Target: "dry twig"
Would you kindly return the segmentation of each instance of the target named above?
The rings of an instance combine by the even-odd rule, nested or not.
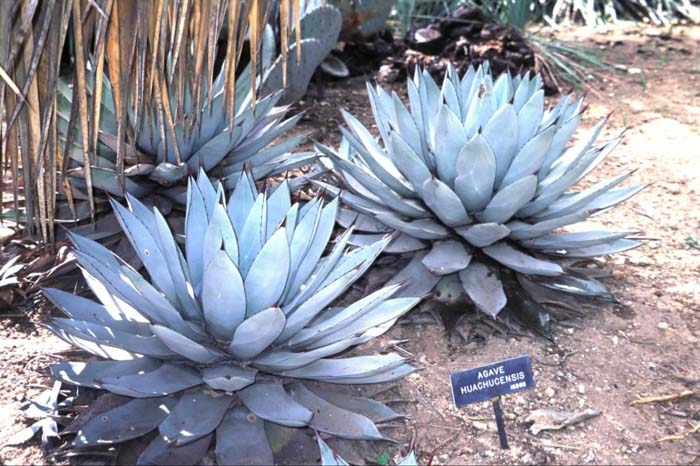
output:
[[[690,390],[685,390],[685,391],[678,393],[666,395],[643,397],[637,395],[637,398],[631,402],[631,405],[640,404],[645,404],[649,403],[656,402],[670,401],[686,397],[691,396],[695,393]]]

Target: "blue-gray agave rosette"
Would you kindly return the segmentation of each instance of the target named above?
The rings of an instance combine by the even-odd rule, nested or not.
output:
[[[188,175],[204,168],[209,176],[220,178],[228,189],[232,189],[246,166],[256,180],[288,170],[308,162],[313,154],[306,152],[292,152],[306,137],[301,134],[277,140],[296,125],[301,115],[285,118],[289,106],[276,106],[283,94],[275,89],[253,101],[250,66],[236,78],[233,125],[225,108],[225,75],[227,68],[224,63],[210,90],[202,85],[202,96],[197,101],[191,93],[189,84],[185,88],[186,97],[182,107],[177,107],[177,90],[169,89],[170,103],[169,118],[162,108],[146,108],[147,118],[143,118],[139,129],[132,124],[133,113],[128,120],[135,141],[126,148],[123,190],[117,175],[117,125],[110,81],[105,75],[103,82],[98,141],[95,152],[91,157],[92,186],[115,196],[122,197],[127,194],[140,199],[153,193],[179,203],[184,202],[186,193],[185,182]],[[68,169],[76,203],[76,217],[82,219],[89,217],[89,205],[80,201],[85,198],[86,183],[80,133],[80,128],[76,127],[67,153],[69,158]],[[58,125],[60,141],[65,145],[70,132],[68,123],[73,101],[72,89],[64,82],[58,81]],[[59,209],[59,215],[67,216],[67,208]],[[95,84],[89,83],[90,93]],[[166,123],[171,118],[173,127]]]
[[[629,238],[631,232],[588,231],[567,233],[559,228],[585,220],[589,216],[612,207],[636,194],[643,186],[618,186],[632,174],[632,170],[582,189],[571,189],[609,154],[620,138],[595,144],[605,121],[598,124],[575,144],[567,145],[583,116],[582,100],[564,96],[550,110],[545,109],[541,77],[501,75],[495,82],[486,65],[459,77],[450,66],[441,89],[427,72],[418,70],[408,82],[409,111],[398,96],[368,85],[370,103],[381,140],[377,140],[354,116],[344,112],[347,128],[341,128],[344,138],[338,151],[318,144],[345,185],[344,191],[317,181],[332,193],[338,193],[347,209],[340,209],[339,222],[344,225],[355,223],[358,233],[351,238],[352,244],[365,244],[395,229],[401,233],[387,248],[386,252],[415,252],[414,260],[399,276],[413,280],[412,293],[428,293],[443,276],[457,274],[465,293],[478,309],[494,317],[507,305],[501,272],[509,268],[526,289],[535,286],[581,295],[611,298],[602,283],[567,270],[555,261],[560,258],[582,258],[613,253],[638,246],[640,242]]]
[[[305,386],[300,379],[341,384],[360,384],[392,381],[415,370],[396,354],[333,358],[337,354],[386,332],[399,317],[411,309],[419,299],[394,297],[400,285],[388,286],[344,307],[328,307],[368,269],[392,237],[384,237],[370,245],[346,251],[352,228],[341,235],[328,254],[324,255],[335,224],[338,203],[315,199],[303,205],[292,204],[286,181],[270,192],[260,194],[247,170],[226,205],[221,185],[215,188],[203,174],[189,184],[183,253],[163,216],[128,195],[129,209],[113,201],[117,217],[150,277],[149,281],[97,242],[73,235],[74,253],[87,281],[100,303],[54,289],[45,289],[46,296],[69,316],[52,320],[48,327],[64,340],[106,360],[93,362],[68,362],[52,365],[52,374],[63,382],[105,390],[126,397],[127,402],[85,422],[70,445],[76,448],[123,442],[158,429],[159,433],[142,454],[139,463],[198,463],[216,437],[216,454],[219,464],[272,464],[273,456],[265,434],[267,422],[289,427],[309,426],[321,432],[349,439],[384,439],[374,423],[398,417],[390,408],[370,399],[323,395]]]

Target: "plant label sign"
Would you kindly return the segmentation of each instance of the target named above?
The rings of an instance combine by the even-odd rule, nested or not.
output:
[[[451,374],[451,384],[453,397],[456,408],[482,401],[534,387],[534,382],[532,374],[532,363],[530,355],[525,355]]]

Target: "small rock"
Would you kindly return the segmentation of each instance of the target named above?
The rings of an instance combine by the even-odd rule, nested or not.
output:
[[[578,393],[583,394],[585,394],[585,386],[583,384],[579,384],[578,387]]]
[[[488,429],[488,424],[484,422],[480,421],[473,421],[472,424],[473,427],[478,430],[483,431],[487,431]]]
[[[618,346],[619,342],[619,340],[618,336],[614,335],[616,336],[612,336],[612,342],[614,346]]]
[[[640,68],[632,67],[627,69],[627,73],[631,75],[635,75],[643,73],[642,72],[642,70]]]
[[[662,330],[667,330],[671,327],[670,326],[667,322],[663,321],[662,321],[657,324],[657,327]]]
[[[550,398],[551,398],[555,395],[555,391],[553,388],[549,387],[545,389],[545,395]]]

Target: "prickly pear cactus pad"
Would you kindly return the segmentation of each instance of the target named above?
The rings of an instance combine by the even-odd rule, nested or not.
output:
[[[55,364],[51,369],[55,378],[70,384],[104,390],[124,397],[125,402],[84,422],[69,446],[79,448],[123,442],[157,430],[158,434],[140,456],[141,464],[196,464],[214,443],[218,464],[273,464],[273,453],[266,436],[269,423],[289,427],[309,427],[326,434],[351,439],[384,440],[375,423],[401,417],[385,405],[369,399],[344,397],[305,385],[304,380],[343,384],[366,384],[397,380],[415,369],[397,354],[333,357],[386,332],[399,317],[411,309],[419,299],[394,297],[401,286],[388,286],[344,307],[328,307],[368,269],[392,238],[388,236],[346,253],[352,229],[340,235],[328,254],[324,255],[336,220],[338,201],[312,200],[304,205],[292,204],[286,181],[266,193],[258,193],[251,174],[246,171],[226,204],[221,184],[213,185],[203,173],[188,186],[185,238],[174,237],[162,215],[127,194],[128,207],[112,202],[120,223],[151,278],[147,279],[100,244],[73,234],[74,254],[98,302],[54,289],[44,289],[46,296],[68,316],[54,319],[48,327],[64,340],[104,360]]]
[[[610,153],[621,138],[595,143],[606,121],[602,121],[573,145],[568,144],[583,116],[583,100],[564,95],[551,109],[545,109],[541,77],[537,75],[491,77],[487,64],[460,77],[450,67],[441,88],[426,72],[418,70],[408,82],[409,110],[397,95],[368,85],[371,106],[380,137],[378,141],[355,117],[344,111],[346,126],[341,128],[344,140],[338,151],[318,145],[344,183],[344,190],[318,182],[330,192],[338,194],[347,209],[340,209],[339,222],[344,225],[354,224],[358,233],[349,238],[352,244],[363,245],[397,229],[400,233],[388,246],[385,252],[414,253],[414,260],[398,275],[413,282],[409,290],[416,295],[430,292],[442,277],[456,275],[467,299],[483,312],[496,317],[506,305],[512,284],[516,300],[543,290],[612,299],[601,282],[563,266],[561,259],[590,257],[614,253],[636,247],[641,243],[629,237],[633,232],[587,231],[567,232],[560,229],[620,204],[645,186],[619,186],[632,174],[632,170],[580,190],[574,187]]]

